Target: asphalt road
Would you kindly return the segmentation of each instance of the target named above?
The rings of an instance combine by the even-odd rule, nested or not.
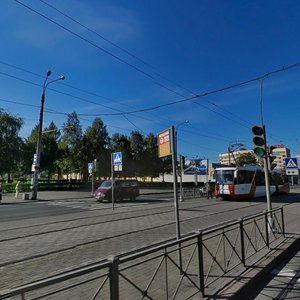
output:
[[[72,214],[78,212],[83,212],[89,210],[112,210],[112,203],[105,203],[99,202],[92,198],[87,196],[86,198],[70,199],[63,199],[34,202],[23,202],[7,205],[1,205],[0,214],[0,222],[13,221],[54,216]],[[133,202],[124,200],[124,201],[115,203],[114,208],[115,209],[127,207],[136,207],[144,205],[156,204],[173,201],[173,193],[164,193],[166,194],[148,195],[142,195]]]

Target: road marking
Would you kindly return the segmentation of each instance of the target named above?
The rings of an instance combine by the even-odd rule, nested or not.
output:
[[[107,208],[112,204],[110,203],[96,203],[93,201],[87,201],[89,202],[83,201],[74,201],[67,200],[69,201],[55,201],[47,202],[47,205],[50,205],[60,207],[64,207],[76,209],[91,210],[99,210]],[[123,203],[118,202],[115,206],[117,208],[124,208],[141,206],[151,204],[148,202],[135,202],[131,203],[127,202]]]

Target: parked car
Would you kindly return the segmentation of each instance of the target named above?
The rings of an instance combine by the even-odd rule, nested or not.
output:
[[[133,201],[140,195],[139,186],[139,184],[137,180],[116,180],[114,186],[114,200],[118,200],[129,199]],[[112,195],[112,181],[110,180],[108,181],[103,181],[94,193],[94,197],[99,201],[108,200],[106,201],[111,201]]]

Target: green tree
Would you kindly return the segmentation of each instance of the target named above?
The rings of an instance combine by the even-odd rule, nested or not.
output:
[[[39,127],[38,123],[32,130],[30,135],[26,138],[23,144],[21,160],[20,161],[20,165],[19,170],[23,169],[24,174],[28,174],[31,172],[31,168],[33,161],[33,157],[36,152],[37,141],[38,131],[38,125]]]
[[[137,131],[133,131],[130,136],[129,139],[130,143],[131,153],[132,159],[136,160],[140,160],[145,149],[145,143],[143,135],[139,132]]]
[[[131,160],[131,165],[133,176],[141,176],[145,175],[143,174],[145,169],[145,159],[144,161],[145,155],[144,156],[145,150],[145,144],[144,137],[140,132],[136,131],[132,131],[130,137],[129,137],[131,152],[131,156],[132,162]]]
[[[70,114],[69,113],[67,121],[64,125],[62,138],[59,144],[60,157],[59,161],[56,162],[56,166],[60,168],[60,173],[69,174],[73,172],[82,172],[84,167],[80,156],[81,152],[82,138],[82,128],[76,112],[74,112]]]
[[[252,153],[248,152],[249,153],[243,153],[241,154],[235,159],[236,163],[237,166],[250,165],[256,165],[258,163],[257,160],[256,156]]]
[[[85,132],[82,140],[81,151],[81,155],[84,165],[84,177],[88,176],[87,175],[87,163],[95,160],[93,159],[97,159],[98,164],[97,165],[97,176],[108,176],[110,173],[110,162],[109,155],[110,157],[109,144],[110,140],[107,129],[103,122],[100,118],[96,118],[90,127],[87,128]]]
[[[143,161],[144,161],[143,175],[151,177],[151,181],[152,181],[154,177],[158,177],[160,173],[163,173],[163,164],[162,160],[158,157],[158,151],[157,138],[153,133],[149,133],[145,139],[145,149]]]
[[[10,180],[10,176],[11,172],[17,170],[17,166],[21,156],[21,147],[22,143],[21,139],[18,135],[21,128],[22,128],[23,122],[22,118],[16,116],[12,116],[12,115],[0,109],[0,174],[8,173],[8,180]]]
[[[51,122],[49,126],[43,131],[42,137],[41,170],[47,173],[48,180],[50,180],[51,176],[56,170],[56,166],[55,162],[59,157],[59,149],[58,145],[60,137],[60,132],[54,122]]]

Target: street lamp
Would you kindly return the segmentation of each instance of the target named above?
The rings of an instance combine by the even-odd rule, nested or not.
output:
[[[33,165],[34,171],[32,181],[32,189],[31,200],[36,200],[37,198],[38,182],[38,178],[40,166],[40,158],[42,143],[42,135],[43,119],[44,107],[46,88],[47,90],[48,85],[54,82],[65,79],[65,76],[61,76],[58,78],[54,80],[47,82],[49,77],[51,76],[51,70],[48,70],[43,84],[43,88],[41,98],[41,102],[40,113],[39,122],[38,133],[37,142],[36,153],[34,156],[34,160]]]
[[[229,167],[231,164],[231,155],[232,155],[236,166],[236,160],[234,154],[235,151],[238,150],[245,150],[246,148],[244,144],[240,143],[236,143],[238,142],[234,143],[230,143],[228,147],[228,163]]]

